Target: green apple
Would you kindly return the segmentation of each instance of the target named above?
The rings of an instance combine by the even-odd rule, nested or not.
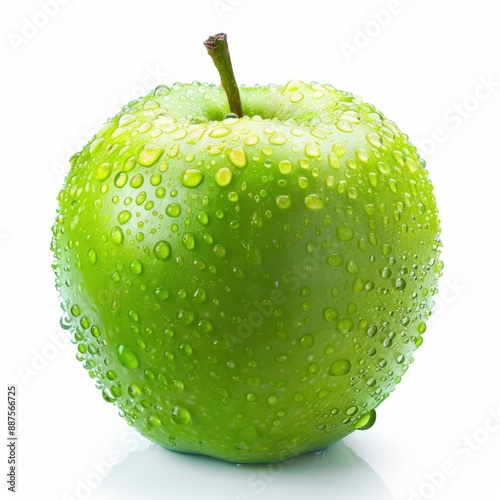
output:
[[[161,87],[132,103],[105,124],[85,148],[71,159],[71,169],[60,194],[58,215],[53,230],[54,270],[64,312],[61,324],[72,332],[80,359],[107,401],[114,403],[130,424],[150,440],[172,450],[208,455],[239,463],[280,461],[322,447],[373,424],[376,407],[392,392],[411,362],[414,350],[421,344],[441,270],[438,210],[426,169],[415,148],[393,122],[359,98],[330,86],[292,81],[287,84],[237,88],[232,74],[225,36],[219,35],[206,42],[221,74],[223,86],[196,83]]]

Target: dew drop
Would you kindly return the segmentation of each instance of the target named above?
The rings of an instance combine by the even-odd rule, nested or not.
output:
[[[93,337],[98,338],[102,335],[101,334],[99,327],[96,325],[92,325],[91,330],[90,330]]]
[[[141,274],[143,270],[143,266],[142,262],[138,259],[134,259],[130,264],[130,266],[129,267],[131,272],[136,275],[140,275]]]
[[[187,424],[190,420],[191,416],[187,409],[177,405],[175,405],[172,409],[172,414],[171,414],[173,422],[178,425],[183,425]]]
[[[186,169],[183,173],[181,177],[181,182],[183,186],[191,188],[197,187],[203,180],[204,176],[203,172],[197,169]]]
[[[195,239],[194,235],[191,233],[186,233],[185,235],[184,233],[182,240],[184,245],[186,249],[190,250],[194,250],[196,242]]]
[[[269,139],[269,142],[274,145],[282,145],[286,143],[286,138],[284,134],[280,132],[274,132]]]
[[[247,159],[245,150],[241,147],[235,147],[229,151],[228,156],[229,159],[234,166],[238,168],[242,168],[246,167],[247,163]]]
[[[97,254],[95,249],[94,248],[90,248],[87,254],[87,257],[90,264],[95,264],[97,261]]]
[[[165,211],[168,216],[174,218],[178,217],[181,213],[181,206],[177,203],[171,203],[166,207]]]
[[[232,172],[229,168],[225,167],[223,167],[218,170],[215,175],[215,180],[218,185],[222,187],[224,187],[230,184],[232,180],[233,176]]]
[[[329,308],[324,309],[323,314],[324,319],[327,321],[332,322],[334,321],[338,318],[339,314],[337,310],[331,307],[327,307]]]
[[[126,183],[128,179],[128,175],[124,172],[120,172],[120,173],[116,175],[115,180],[114,179],[115,186],[120,188],[124,186]]]
[[[139,367],[139,361],[137,357],[133,351],[129,348],[124,345],[119,345],[117,349],[117,358],[120,364],[126,368],[135,369]]]
[[[376,148],[380,148],[382,145],[382,139],[380,135],[376,132],[371,132],[366,135],[366,139],[370,145],[371,145]]]
[[[153,250],[154,254],[157,258],[161,260],[165,260],[169,257],[171,252],[171,248],[169,243],[165,241],[158,241],[155,246]]]
[[[328,265],[332,266],[333,267],[338,267],[342,265],[343,263],[343,258],[340,254],[336,253],[328,255],[327,260]]]
[[[279,398],[275,395],[270,395],[267,400],[268,404],[273,405],[275,405],[277,403],[278,399]]]
[[[178,349],[181,354],[185,356],[188,356],[192,354],[193,352],[192,346],[187,342],[183,342],[179,345]]]
[[[376,420],[376,413],[375,409],[371,409],[362,417],[356,422],[355,427],[356,430],[366,430],[372,427],[374,424]]]
[[[305,153],[308,157],[315,158],[319,156],[320,154],[320,150],[319,145],[317,142],[313,141],[308,141],[305,146]]]
[[[143,166],[148,167],[154,164],[160,157],[164,151],[164,148],[159,146],[155,144],[146,144],[140,149],[138,157],[138,162]]]
[[[137,174],[131,179],[130,186],[133,188],[137,188],[141,187],[144,181],[142,174]]]
[[[292,171],[292,163],[288,160],[283,160],[278,164],[278,168],[280,172],[284,175],[290,174]]]
[[[113,227],[110,234],[111,234],[111,240],[115,245],[119,245],[122,244],[124,237],[123,238],[123,233],[121,228],[117,226],[116,226],[114,227]]]
[[[353,330],[354,325],[353,321],[349,318],[342,318],[344,319],[340,319],[337,323],[336,326],[339,331],[340,332],[346,334]]]
[[[276,197],[276,204],[278,208],[285,209],[291,206],[291,198],[287,195],[281,195]]]
[[[181,309],[177,311],[176,318],[180,325],[186,326],[190,324],[194,321],[194,315],[193,311]],[[189,344],[188,345],[190,348]]]
[[[124,210],[118,214],[118,222],[122,225],[124,224],[130,220],[132,215],[131,215],[130,211],[126,210]]]
[[[406,281],[402,278],[398,278],[396,281],[396,289],[400,290],[404,290],[404,289],[406,286]]]
[[[312,210],[317,210],[323,208],[323,203],[319,196],[316,194],[311,194],[307,196],[306,195],[305,201],[304,199],[306,207]]]
[[[301,348],[306,349],[307,349],[313,346],[314,342],[314,336],[310,334],[304,334],[300,339],[299,344]]]
[[[345,223],[340,223],[337,227],[337,232],[336,230],[337,238],[341,241],[349,241],[353,239],[354,237],[354,231],[349,224]]]
[[[104,180],[110,176],[111,172],[111,165],[108,163],[102,163],[97,169],[95,174],[95,178],[99,180]]]
[[[351,369],[351,363],[349,360],[345,359],[335,361],[329,368],[329,373],[334,376],[340,376],[345,375],[349,373]]]
[[[386,279],[391,277],[392,273],[391,269],[387,267],[385,267],[381,270],[381,274],[382,278]]]
[[[141,393],[142,392],[138,384],[134,383],[130,385],[129,386],[127,390],[127,391],[129,395],[130,396],[134,398],[135,397],[139,396]]]

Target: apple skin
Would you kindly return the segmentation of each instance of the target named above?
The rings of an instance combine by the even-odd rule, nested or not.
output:
[[[293,81],[284,86],[240,88],[245,117],[231,117],[222,87],[197,83],[162,87],[130,104],[104,125],[88,145],[71,159],[71,169],[59,197],[58,215],[53,231],[54,270],[64,312],[61,324],[72,333],[82,362],[106,400],[118,406],[121,415],[145,437],[171,450],[208,455],[238,463],[279,461],[323,447],[373,423],[377,406],[392,392],[413,359],[412,354],[421,343],[441,270],[438,214],[432,187],[423,164],[407,137],[370,104],[330,86]]]

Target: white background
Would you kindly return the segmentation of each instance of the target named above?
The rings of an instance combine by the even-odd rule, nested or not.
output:
[[[500,104],[500,14],[493,0],[377,0],[371,1],[171,0],[46,0],[52,14],[46,15],[39,0],[3,2],[0,17],[1,88],[0,265],[2,347],[2,392],[9,383],[18,385],[18,494],[5,496],[25,500],[91,499],[96,500],[161,499],[252,500],[310,498],[343,500],[500,499],[500,421],[499,234]],[[50,230],[69,155],[83,146],[98,126],[134,97],[148,92],[159,83],[219,80],[202,44],[208,35],[227,30],[239,83],[284,83],[292,78],[327,83],[362,96],[395,121],[419,145],[427,162],[441,212],[445,268],[435,314],[413,365],[393,395],[379,408],[377,423],[371,430],[354,434],[321,454],[302,457],[287,465],[239,467],[214,460],[172,453],[149,444],[120,420],[114,407],[105,403],[75,358],[75,350],[59,327],[59,308],[51,269]],[[0,490],[4,499],[7,448],[2,444]],[[6,412],[6,396],[1,396],[1,413]]]

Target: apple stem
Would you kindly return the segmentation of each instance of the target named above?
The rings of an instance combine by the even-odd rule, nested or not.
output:
[[[231,112],[241,118],[243,115],[243,110],[238,86],[237,86],[231,61],[226,33],[219,33],[208,38],[204,43],[219,73],[221,79],[221,83],[226,93]]]

